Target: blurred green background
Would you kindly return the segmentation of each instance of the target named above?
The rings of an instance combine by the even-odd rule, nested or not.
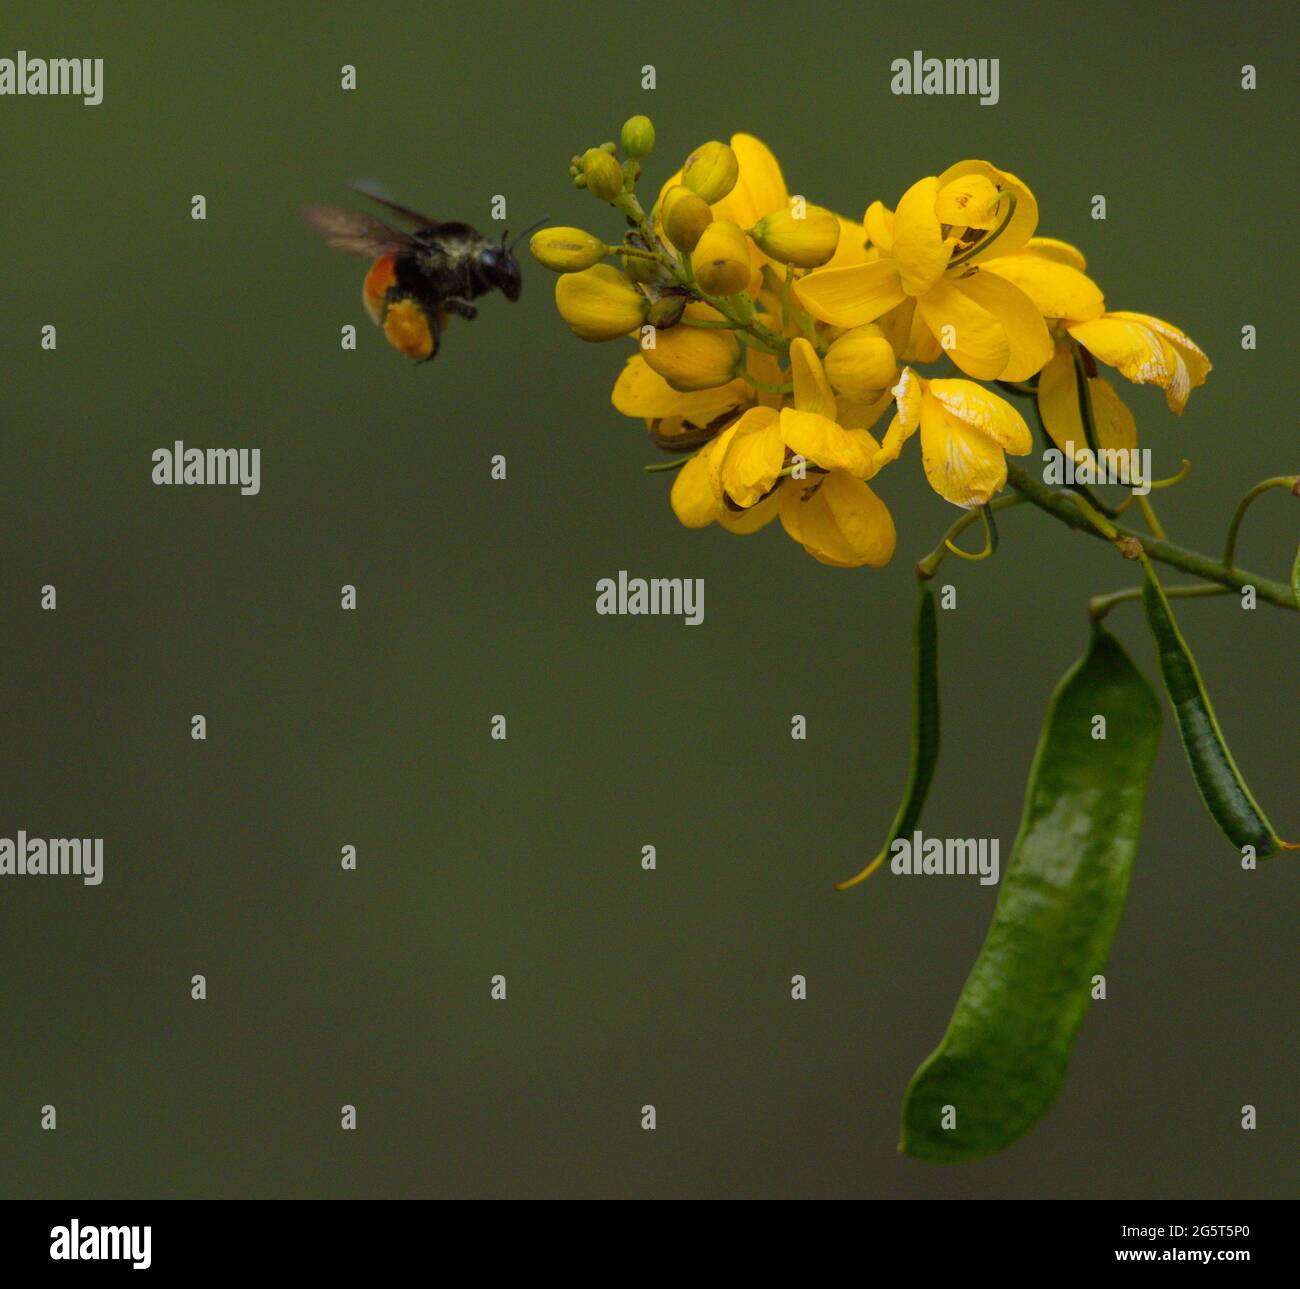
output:
[[[344,181],[376,177],[411,204],[488,227],[491,196],[507,195],[512,228],[545,216],[614,237],[617,221],[567,180],[567,159],[644,110],[658,126],[654,185],[698,142],[744,128],[772,144],[794,189],[850,215],[965,156],[987,157],[1032,184],[1046,232],[1082,244],[1111,304],[1172,319],[1208,349],[1216,368],[1179,422],[1156,391],[1125,388],[1162,476],[1192,457],[1192,476],[1159,502],[1172,537],[1217,552],[1234,501],[1255,480],[1295,467],[1292,108],[1294,13],[1272,4],[790,5],[652,5],[8,6],[1,53],[105,58],[105,102],[2,98],[3,388],[3,833],[105,836],[105,884],[33,879],[0,883],[0,1190],[8,1196],[1271,1196],[1296,1194],[1294,877],[1281,859],[1248,876],[1205,814],[1167,722],[1129,907],[1059,1105],[1038,1129],[994,1161],[951,1169],[896,1154],[900,1094],[940,1035],[987,927],[997,891],[969,880],[909,881],[884,873],[850,895],[831,889],[881,842],[907,773],[912,566],[954,516],[925,484],[916,450],[878,482],[899,526],[899,555],[885,572],[823,569],[774,528],[747,540],[679,527],[644,433],[607,402],[624,350],[576,341],[553,313],[551,275],[529,262],[521,302],[488,297],[475,324],[453,323],[436,364],[411,369],[363,316],[360,262],[329,251],[295,213],[307,201],[351,203]],[[1108,550],[1026,510],[1006,516],[995,562],[943,566],[959,605],[941,620],[946,739],[925,832],[1013,839],[1046,697],[1085,643],[1084,598],[1134,581]],[[1280,829],[1296,833],[1296,617],[1224,598],[1180,610],[1240,764]],[[152,486],[150,452],[175,440],[262,448],[263,492]],[[1001,102],[891,96],[889,63],[915,50],[1001,60]],[[595,582],[619,571],[706,579],[706,623],[595,615]],[[1246,521],[1240,562],[1279,577],[1295,551],[1297,510],[1273,494]],[[1132,605],[1115,612],[1115,629],[1149,672],[1152,654]],[[360,327],[359,352],[340,351],[339,327]],[[341,584],[359,587],[358,612],[339,610]],[[492,714],[508,715],[508,742],[488,739]],[[342,1104],[358,1106],[359,1131],[339,1131]],[[492,974],[508,976],[508,1002],[488,999]],[[789,739],[791,714],[808,716],[808,741]],[[58,1106],[58,1132],[38,1129],[44,1103]],[[1258,352],[1239,349],[1242,324],[1258,326]],[[189,999],[194,972],[207,974],[209,1001]],[[792,974],[807,975],[809,1000],[789,1000]],[[38,348],[44,323],[58,325],[57,352]],[[38,608],[44,583],[57,585],[58,612]],[[658,847],[658,872],[641,872],[642,845]]]

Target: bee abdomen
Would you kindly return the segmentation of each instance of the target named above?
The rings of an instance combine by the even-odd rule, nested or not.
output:
[[[368,312],[375,323],[383,325],[387,308],[388,291],[396,282],[396,255],[386,255],[374,261],[363,283],[363,299]]]

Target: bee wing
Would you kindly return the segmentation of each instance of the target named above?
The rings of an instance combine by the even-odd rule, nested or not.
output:
[[[414,249],[419,245],[413,238],[370,215],[326,206],[314,205],[303,208],[302,217],[325,236],[330,246],[354,254],[375,258],[388,254]]]
[[[353,183],[349,185],[353,190],[385,207],[389,211],[413,223],[420,229],[436,227],[438,222],[432,218],[383,196],[370,185],[363,183]]]

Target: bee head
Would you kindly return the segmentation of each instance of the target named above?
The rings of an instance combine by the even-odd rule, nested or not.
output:
[[[489,244],[480,253],[478,259],[480,269],[491,284],[498,289],[512,302],[519,298],[522,285],[521,268],[514,254],[514,249],[522,239],[546,223],[546,218],[536,222],[507,245],[508,232],[499,244]]]
[[[478,265],[484,276],[492,286],[498,289],[512,302],[518,300],[522,285],[521,268],[511,249],[504,242],[500,244],[488,244],[478,254]]]

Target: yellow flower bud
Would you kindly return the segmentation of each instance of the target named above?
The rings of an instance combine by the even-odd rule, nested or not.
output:
[[[676,185],[665,194],[661,206],[661,214],[665,233],[674,247],[689,254],[694,249],[706,227],[712,222],[713,216],[708,204],[695,193],[683,185]]]
[[[839,221],[833,213],[821,207],[801,204],[791,209],[780,209],[769,214],[759,221],[751,231],[751,236],[763,252],[778,262],[804,268],[813,268],[824,264],[833,257],[837,248],[841,231]]]
[[[702,198],[708,204],[712,205],[728,195],[736,184],[739,173],[739,164],[735,152],[727,145],[715,140],[702,145],[690,154],[683,169],[683,183]]]
[[[571,329],[583,340],[598,341],[617,339],[640,327],[647,320],[649,304],[645,296],[611,265],[598,264],[580,272],[566,273],[557,278],[555,296],[557,309]]]
[[[731,221],[713,221],[702,233],[692,255],[692,269],[697,281],[705,291],[715,295],[732,295],[745,289],[751,278],[751,264],[748,240],[742,230]]]
[[[895,352],[878,325],[868,324],[847,331],[831,344],[824,361],[825,373],[834,389],[851,399],[865,401],[893,384],[897,373]]]
[[[730,330],[718,328],[703,328],[682,324],[667,330],[656,330],[654,347],[642,349],[642,356],[648,365],[678,391],[687,392],[713,388],[727,384],[734,378],[742,360],[739,342]],[[707,305],[694,303],[686,307],[685,317],[721,322],[721,315]]]
[[[544,266],[556,272],[574,272],[583,270],[598,262],[610,250],[603,242],[581,229],[561,226],[542,229],[530,239],[530,252]]]
[[[586,181],[586,188],[603,201],[613,201],[622,191],[624,184],[624,176],[622,168],[613,155],[601,148],[591,148],[583,155],[583,176]]]
[[[655,141],[655,130],[651,121],[646,115],[635,115],[627,120],[622,127],[620,138],[624,152],[633,159],[640,159],[650,154],[653,149]]]

